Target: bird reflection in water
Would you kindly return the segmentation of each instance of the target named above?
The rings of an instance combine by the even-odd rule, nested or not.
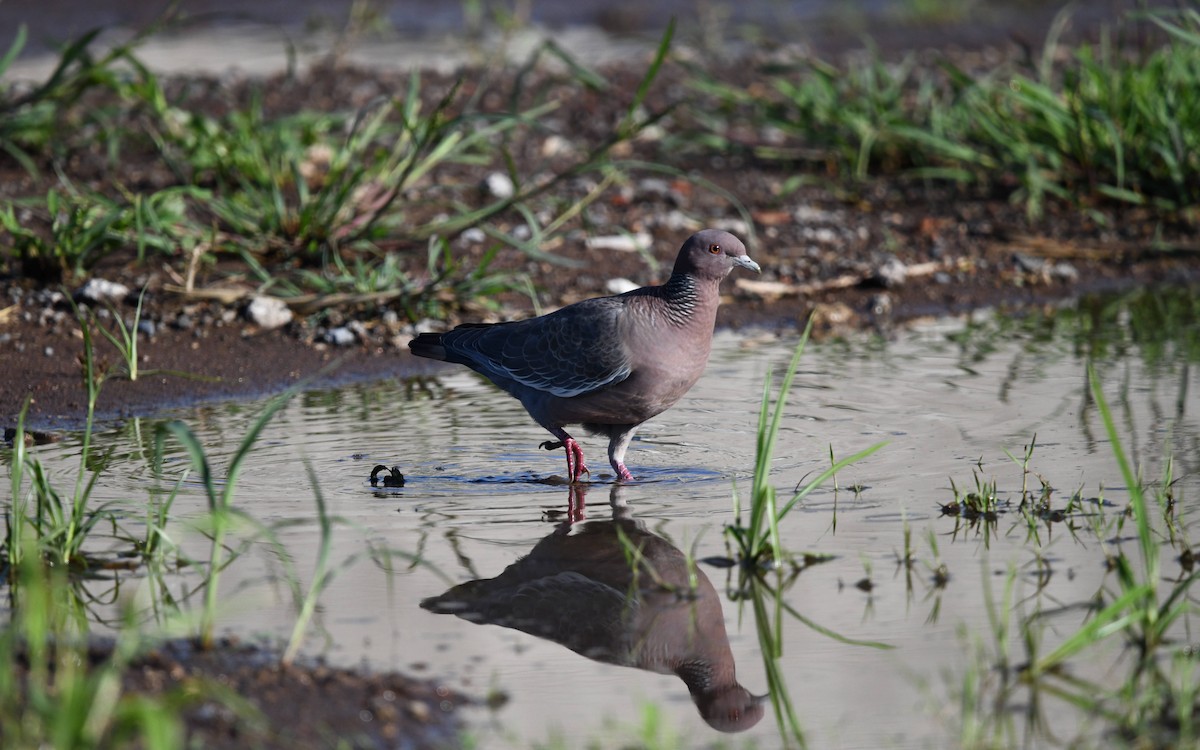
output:
[[[739,684],[717,592],[705,574],[689,562],[681,551],[631,518],[620,500],[621,486],[612,487],[613,520],[561,523],[526,555],[494,578],[469,581],[421,602],[421,607],[436,613],[454,615],[477,624],[495,624],[554,641],[592,660],[678,676],[686,685],[704,721],[722,732],[739,732],[754,726],[764,716],[763,696],[755,696]],[[585,486],[573,485],[571,505],[582,508]]]

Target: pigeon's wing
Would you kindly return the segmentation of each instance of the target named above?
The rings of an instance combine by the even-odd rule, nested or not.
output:
[[[523,321],[483,326],[461,326],[442,335],[441,340],[449,360],[467,364],[499,384],[507,382],[565,398],[586,394],[625,380],[631,372],[630,358],[621,336],[620,319],[627,311],[622,299],[609,297],[582,301],[544,316]]]

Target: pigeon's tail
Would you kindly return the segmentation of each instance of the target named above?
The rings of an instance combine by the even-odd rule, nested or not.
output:
[[[446,350],[442,342],[442,333],[422,333],[410,341],[408,345],[410,350],[414,355],[437,360],[446,361]]]

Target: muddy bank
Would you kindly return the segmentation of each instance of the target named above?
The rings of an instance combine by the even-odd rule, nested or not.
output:
[[[1085,294],[1111,292],[1159,284],[1200,285],[1200,266],[1192,254],[1155,252],[1124,244],[1040,240],[981,243],[977,252],[940,259],[879,260],[870,249],[843,254],[829,272],[816,278],[788,277],[780,267],[781,249],[764,239],[754,253],[764,267],[764,278],[728,281],[718,325],[786,330],[799,327],[808,315],[816,314],[818,336],[835,336],[866,328],[883,333],[914,319],[959,314],[982,308],[1016,309],[1062,302]],[[101,420],[147,415],[204,400],[258,397],[296,385],[318,387],[362,380],[436,373],[438,364],[410,356],[405,346],[414,329],[383,310],[353,309],[338,314],[339,325],[298,322],[266,331],[245,318],[245,303],[198,303],[161,291],[148,293],[139,340],[139,378],[129,381],[120,351],[98,333],[93,334],[97,368],[107,374],[96,409]],[[27,425],[41,431],[79,427],[87,411],[82,362],[84,344],[80,325],[66,297],[21,290],[16,301],[0,311],[0,350],[6,375],[0,379],[0,426],[12,428],[28,398]],[[612,253],[596,255],[577,247],[573,253],[591,263],[586,274],[544,263],[536,282],[551,305],[604,294],[607,280],[632,277],[638,284],[662,281],[638,256]],[[528,300],[515,299],[501,312],[463,310],[459,320],[523,317],[533,313]],[[924,213],[912,217],[916,245],[932,217]],[[660,262],[667,262],[675,249],[664,239],[655,248]],[[132,320],[136,299],[126,299],[114,307]],[[95,322],[114,329],[111,319]]]
[[[231,638],[223,639],[206,650],[185,638],[161,642],[132,660],[122,674],[122,689],[126,694],[141,696],[174,706],[174,718],[186,727],[187,746],[259,749],[311,747],[322,738],[332,746],[369,750],[399,747],[422,749],[456,747],[462,726],[457,709],[472,703],[467,697],[439,684],[391,673],[380,674],[332,667],[320,662],[282,666],[278,652]],[[86,649],[86,668],[98,670],[115,655],[112,641],[94,640]],[[28,680],[28,664],[20,664],[14,678]]]

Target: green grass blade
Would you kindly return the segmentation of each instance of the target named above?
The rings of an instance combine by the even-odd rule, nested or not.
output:
[[[306,472],[313,489],[320,529],[320,540],[313,577],[281,660],[282,664],[287,665],[292,662],[302,642],[305,630],[315,610],[317,602],[328,581],[329,576],[328,565],[332,539],[332,525],[324,498],[319,486],[317,477],[310,461],[305,460]]]
[[[9,49],[0,60],[0,77],[4,77],[3,76],[24,47],[27,37],[27,25],[23,23],[18,26],[15,38]]]
[[[1158,580],[1159,562],[1158,546],[1154,539],[1150,528],[1149,511],[1141,483],[1134,471],[1124,450],[1111,412],[1104,397],[1102,388],[1093,366],[1088,364],[1088,377],[1092,394],[1101,417],[1115,458],[1130,494],[1130,501],[1135,517],[1138,535],[1139,547],[1142,552],[1147,582],[1154,582]]]

